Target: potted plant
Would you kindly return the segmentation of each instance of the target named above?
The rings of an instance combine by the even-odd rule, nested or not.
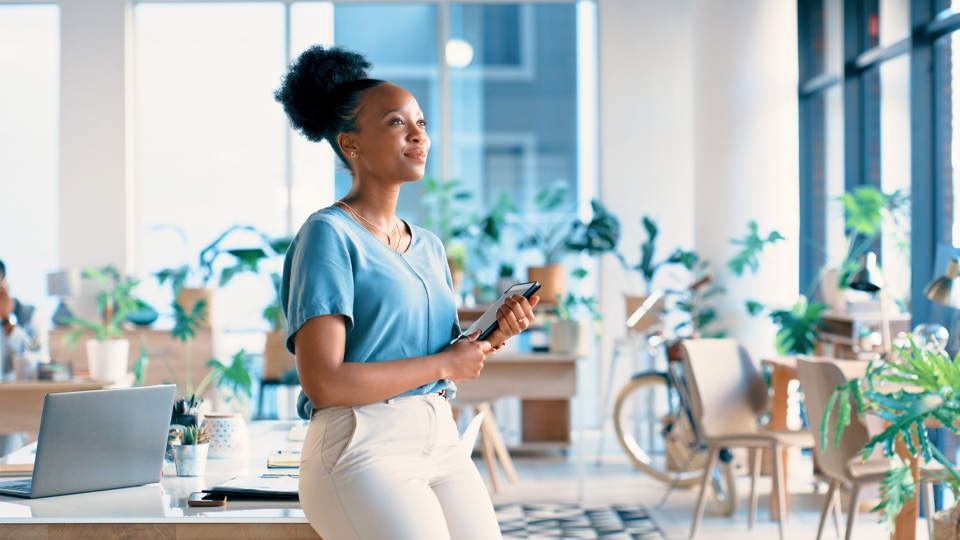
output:
[[[490,213],[485,215],[472,211],[473,192],[461,189],[462,182],[458,180],[439,181],[427,175],[422,182],[422,196],[420,200],[426,211],[422,221],[422,226],[437,235],[444,245],[451,273],[454,291],[459,294],[465,278],[479,286],[477,274],[490,264],[489,254],[496,251],[495,246],[499,243],[507,215],[515,209],[510,197],[505,191],[501,191]]]
[[[590,352],[591,339],[596,337],[595,325],[600,320],[601,316],[597,308],[597,302],[596,298],[568,292],[566,296],[560,299],[552,311],[555,319],[550,321],[548,330],[549,334],[549,352],[560,354],[572,354],[583,357],[589,356]],[[587,274],[585,269],[579,268],[570,273],[576,281],[582,281]]]
[[[897,442],[904,444],[914,460],[922,457],[925,462],[937,462],[943,469],[923,471],[928,475],[933,476],[953,491],[956,500],[960,501],[960,475],[954,465],[927,436],[926,422],[934,421],[960,435],[960,355],[951,360],[941,349],[921,347],[909,336],[909,348],[894,347],[895,355],[888,361],[883,359],[872,361],[863,377],[849,381],[835,391],[825,411],[821,426],[826,426],[834,407],[839,407],[835,441],[839,441],[843,429],[850,424],[851,396],[861,414],[869,412],[887,421],[886,429],[871,439],[864,448],[864,460],[879,446],[892,463],[881,485],[882,502],[872,510],[882,512],[882,518],[892,530],[894,521],[907,500],[916,497],[916,487],[910,464],[896,454]],[[959,503],[952,508],[944,509],[935,516],[934,538],[960,539]],[[884,391],[884,384],[900,385],[896,391]],[[827,441],[826,429],[822,429],[821,445],[826,449]]]
[[[95,337],[86,342],[88,365],[91,377],[96,379],[121,380],[126,374],[130,348],[129,341],[122,338],[121,324],[127,316],[138,304],[132,291],[140,282],[129,277],[123,278],[115,267],[109,265],[100,269],[90,268],[84,270],[84,275],[97,281],[103,289],[97,293],[97,303],[100,319],[91,321],[75,317],[68,318],[67,322],[78,327],[64,336],[64,341],[71,348],[75,346],[80,337],[89,333]]]
[[[501,263],[498,274],[498,278],[496,287],[498,296],[518,282],[514,276],[515,268],[513,264],[507,263]]]
[[[174,445],[174,460],[178,476],[204,476],[210,438],[208,425],[190,425],[177,427]]]
[[[678,249],[671,256],[668,262],[682,265],[689,273],[688,284],[682,289],[668,291],[678,298],[675,308],[686,316],[673,328],[674,334],[697,338],[720,338],[725,336],[725,331],[715,329],[716,318],[716,310],[711,304],[715,297],[725,292],[725,288],[716,283],[709,261],[693,251],[685,251]],[[675,349],[679,355],[679,347]]]
[[[550,223],[536,225],[532,223],[521,223],[527,233],[518,245],[519,249],[535,248],[541,251],[543,266],[528,266],[528,281],[539,281],[541,285],[540,295],[546,302],[555,302],[567,295],[566,272],[562,263],[564,256],[570,253],[587,253],[594,256],[611,251],[623,260],[615,250],[620,234],[619,221],[597,200],[590,201],[594,216],[586,224],[574,215],[566,219],[554,219],[548,217],[562,206],[568,192],[566,184],[562,180],[552,184],[540,192],[535,199],[538,213],[551,219]]]

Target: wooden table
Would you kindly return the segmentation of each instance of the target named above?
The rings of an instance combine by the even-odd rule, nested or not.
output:
[[[30,443],[37,439],[44,402],[44,397],[47,393],[95,390],[111,387],[118,386],[116,381],[88,380],[77,379],[68,381],[17,381],[0,383],[0,435],[5,435],[22,432],[27,432],[26,442]]]
[[[523,441],[531,446],[565,448],[570,444],[571,422],[569,402],[576,395],[577,387],[576,368],[579,357],[572,355],[505,351],[491,356],[486,360],[480,377],[474,380],[459,382],[456,397],[451,404],[456,405],[457,400],[479,402],[484,401],[491,402],[504,397],[520,397],[523,401],[522,423]]]
[[[191,493],[211,487],[239,474],[259,474],[267,472],[266,462],[268,454],[281,450],[300,450],[302,442],[288,440],[289,429],[303,421],[250,422],[251,449],[246,458],[208,459],[207,474],[202,477],[177,477],[172,463],[164,463],[161,482],[138,487],[35,499],[31,500],[0,496],[0,539],[59,540],[91,539],[104,540],[152,540],[161,539],[196,540],[245,539],[321,540],[307,521],[298,500],[268,500],[228,501],[225,507],[189,507],[186,501]]]

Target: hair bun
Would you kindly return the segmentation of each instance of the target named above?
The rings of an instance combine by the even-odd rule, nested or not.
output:
[[[319,142],[336,129],[340,120],[338,102],[340,97],[335,90],[341,84],[367,79],[367,71],[372,66],[363,55],[340,47],[325,48],[319,45],[314,45],[306,50],[291,64],[288,72],[283,78],[280,88],[275,91],[274,98],[281,104],[293,127],[311,141]]]

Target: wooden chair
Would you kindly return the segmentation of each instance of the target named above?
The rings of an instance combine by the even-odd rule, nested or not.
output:
[[[851,540],[854,526],[858,516],[862,490],[864,486],[882,481],[889,466],[889,461],[878,448],[865,463],[861,458],[862,450],[871,437],[867,427],[853,403],[850,423],[841,433],[839,444],[834,450],[835,432],[840,407],[835,406],[827,425],[827,447],[824,451],[819,444],[814,445],[813,452],[822,473],[831,479],[825,503],[821,513],[817,536],[819,540],[832,507],[836,515],[838,534],[839,528],[840,503],[838,493],[840,486],[845,483],[852,487],[845,539]],[[797,369],[801,387],[804,393],[804,405],[810,427],[817,442],[821,440],[821,422],[830,398],[835,389],[848,381],[838,366],[829,361],[811,361],[798,358]],[[933,525],[932,514],[933,486],[929,481],[924,483],[924,508],[931,539]]]
[[[770,398],[765,380],[744,346],[732,339],[696,339],[682,341],[683,361],[689,390],[691,411],[700,440],[708,449],[707,468],[701,486],[690,535],[691,540],[696,536],[703,516],[706,502],[706,492],[718,460],[720,449],[738,447],[771,450],[774,463],[774,487],[778,495],[779,510],[778,521],[780,539],[784,538],[784,523],[786,519],[784,475],[781,450],[788,447],[812,447],[813,438],[809,431],[763,430],[758,421],[770,409]],[[757,450],[753,464],[748,528],[755,524],[758,499],[756,487],[762,453]]]

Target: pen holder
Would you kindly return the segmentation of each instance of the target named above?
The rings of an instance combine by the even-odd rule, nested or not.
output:
[[[214,458],[233,458],[246,456],[249,448],[249,433],[241,413],[208,413],[203,420],[203,425],[209,425],[210,446],[209,457]]]
[[[210,443],[200,443],[202,444],[179,445],[174,446],[175,459],[174,459],[178,476],[203,476],[205,473],[205,469]]]

